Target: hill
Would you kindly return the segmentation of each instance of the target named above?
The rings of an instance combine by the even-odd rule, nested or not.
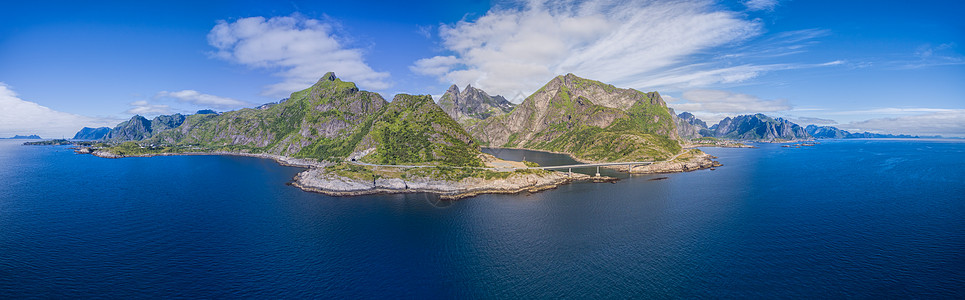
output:
[[[206,112],[190,115],[159,116],[151,121],[138,115],[111,130],[106,140],[113,142],[136,141],[159,149],[141,150],[132,146],[115,147],[114,151],[137,153],[141,151],[173,152],[184,151],[219,151],[272,154],[297,158],[311,158],[319,160],[340,161],[351,157],[363,161],[384,164],[425,163],[443,165],[480,166],[478,147],[471,137],[428,96],[398,95],[391,104],[376,93],[359,90],[354,83],[341,81],[331,71],[309,88],[293,93],[287,100],[265,107],[249,108],[221,113]]]
[[[669,158],[681,150],[673,118],[662,98],[655,92],[645,93],[631,89],[622,89],[603,83],[578,77],[574,73],[556,77],[526,99],[508,114],[488,118],[469,128],[469,132],[481,143],[490,146],[523,148],[568,153],[579,159],[587,161],[629,161],[660,160]]]

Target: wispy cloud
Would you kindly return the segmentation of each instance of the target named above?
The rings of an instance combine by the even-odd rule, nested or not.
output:
[[[752,11],[773,10],[778,4],[778,0],[748,0],[743,2],[745,6],[746,6],[748,10]]]
[[[340,36],[336,35],[333,26],[325,22],[296,14],[291,16],[266,18],[260,16],[239,19],[233,22],[221,20],[208,34],[208,43],[218,49],[213,56],[229,61],[255,68],[261,68],[278,71],[274,75],[282,78],[282,82],[268,86],[263,92],[264,96],[283,97],[294,91],[308,87],[326,72],[333,71],[339,76],[348,80],[357,82],[361,87],[378,90],[388,88],[391,84],[387,81],[389,72],[378,72],[365,63],[362,49],[347,47]]]
[[[783,111],[791,110],[792,106],[788,101],[783,99],[773,100],[765,100],[751,95],[719,90],[694,90],[683,93],[682,98],[687,102],[679,102],[677,101],[667,104],[680,111],[715,113],[728,113],[732,114],[749,113]]]
[[[128,114],[133,114],[145,116],[152,116],[157,115],[168,114],[172,112],[171,108],[167,105],[159,104],[153,104],[145,100],[141,100],[128,103],[132,107],[124,112]]]
[[[881,65],[886,68],[902,70],[946,66],[965,65],[965,56],[961,55],[956,49],[958,45],[955,43],[943,43],[938,45],[924,44],[918,47],[909,55],[905,55],[906,59],[901,59],[883,62]]]
[[[250,104],[251,103],[230,98],[216,96],[208,94],[204,94],[194,90],[184,90],[174,92],[162,91],[155,95],[155,98],[173,98],[179,101],[209,108],[230,109],[236,109]]]
[[[0,81],[0,137],[6,137],[16,135],[37,134],[42,137],[49,138],[71,137],[83,127],[99,127],[106,126],[111,127],[122,120],[107,118],[97,118],[57,111],[30,101],[23,100],[8,86]]]
[[[650,90],[677,91],[743,82],[771,71],[842,64],[839,60],[821,64],[755,63],[758,57],[775,57],[803,51],[811,39],[825,35],[826,31],[813,29],[777,34],[760,42],[755,49],[741,48],[743,44],[761,35],[763,31],[760,21],[747,19],[743,13],[725,10],[710,1],[620,1],[591,0],[580,2],[531,1],[512,8],[494,8],[479,18],[440,26],[439,33],[447,54],[416,61],[411,67],[414,72],[437,77],[441,82],[461,85],[471,84],[494,94],[509,95],[525,95],[533,92],[554,76],[569,73],[618,85]],[[769,53],[761,49],[772,49],[777,47],[783,50]],[[753,53],[751,57],[744,57],[744,53]]]
[[[918,135],[937,135],[961,137],[965,136],[965,109],[936,109],[928,113],[915,115],[886,118],[877,118],[840,125],[842,129],[854,131],[868,131],[882,133],[909,134]]]

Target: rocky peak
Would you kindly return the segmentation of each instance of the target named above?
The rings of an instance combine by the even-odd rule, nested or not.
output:
[[[446,93],[456,94],[460,94],[460,91],[457,85],[453,84],[448,89]]]
[[[783,140],[789,140],[812,139],[811,135],[806,132],[804,128],[800,126],[782,118],[773,118],[760,113],[752,115],[743,115],[732,118],[728,117],[721,120],[718,124],[713,127],[714,136],[723,138],[743,140],[758,140],[769,141],[778,139]]]
[[[465,89],[461,91],[456,85],[452,85],[439,100],[439,106],[451,117],[456,120],[463,121],[474,119],[482,120],[493,116],[507,113],[512,110],[515,105],[511,103],[502,96],[491,96],[481,89],[467,85]]]
[[[322,76],[319,80],[319,82],[328,81],[335,81],[337,78],[334,72],[328,72]]]

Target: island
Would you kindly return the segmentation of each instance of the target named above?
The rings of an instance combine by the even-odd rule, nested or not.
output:
[[[309,88],[292,93],[289,98],[273,103],[228,112],[200,111],[195,114],[163,115],[150,119],[137,115],[108,130],[85,128],[77,136],[102,138],[76,147],[76,152],[107,158],[142,157],[165,155],[238,155],[272,159],[284,165],[307,168],[293,179],[292,185],[307,191],[339,196],[385,193],[434,193],[445,199],[458,199],[481,194],[535,192],[578,181],[609,182],[616,179],[597,174],[593,176],[527,162],[506,161],[482,152],[481,147],[513,148],[564,153],[587,166],[604,167],[631,173],[661,173],[690,171],[721,166],[713,157],[697,149],[682,147],[689,142],[678,134],[677,118],[656,91],[647,93],[621,88],[569,74],[558,76],[517,105],[468,85],[462,92],[453,85],[436,104],[430,95],[397,94],[388,102],[380,94],[361,90],[354,83],[343,81],[330,72]]]

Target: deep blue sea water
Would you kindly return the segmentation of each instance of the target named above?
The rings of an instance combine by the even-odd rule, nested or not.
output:
[[[669,298],[965,298],[965,143],[956,141],[858,140],[825,141],[815,147],[785,148],[765,143],[758,149],[705,148],[725,165],[713,171],[627,177],[614,184],[575,184],[536,194],[486,195],[447,203],[423,194],[337,198],[306,192],[285,184],[301,169],[281,166],[272,161],[245,157],[201,156],[107,159],[71,153],[66,147],[20,146],[21,141],[1,140],[0,145],[0,298],[174,298]],[[527,160],[550,164],[566,158],[527,151]],[[502,150],[504,158],[524,153]]]

